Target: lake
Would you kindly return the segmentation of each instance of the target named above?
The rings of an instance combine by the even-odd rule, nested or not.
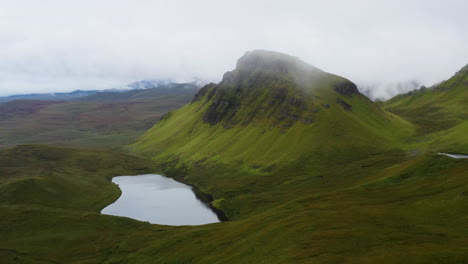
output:
[[[121,176],[115,177],[111,180],[120,187],[122,194],[117,201],[103,209],[100,213],[109,215],[122,216],[149,222],[153,224],[172,225],[199,225],[220,222],[220,220],[215,212],[210,208],[208,204],[198,199],[193,191],[193,187],[181,183],[169,178],[155,174],[147,174],[149,175],[127,176]]]

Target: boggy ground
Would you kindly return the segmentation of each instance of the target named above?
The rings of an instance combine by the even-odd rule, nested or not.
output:
[[[149,128],[155,124],[168,111],[179,108],[192,99],[194,92],[188,91],[184,93],[143,99],[113,102],[87,101],[82,102],[70,101],[55,101],[19,100],[0,104],[0,150],[20,144],[31,143],[44,143],[52,145],[64,146],[102,148],[116,148],[133,142]]]
[[[111,152],[81,149],[71,149],[38,145],[27,145],[1,151],[1,182],[0,257],[3,263],[344,263],[464,263],[468,261],[467,245],[468,181],[468,160],[458,160],[434,154],[429,154],[412,158],[399,151],[371,155],[367,158],[345,162],[317,157],[316,162],[298,161],[269,172],[256,168],[234,166],[230,164],[196,164],[184,167],[164,164]],[[99,210],[119,196],[119,189],[110,182],[111,176],[162,171],[210,192],[217,198],[213,204],[225,211],[231,221],[207,225],[174,227],[149,224],[126,218],[100,215]]]

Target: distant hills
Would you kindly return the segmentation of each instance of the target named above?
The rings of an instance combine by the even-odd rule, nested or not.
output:
[[[200,87],[196,83],[192,82],[193,83],[173,83],[159,84],[159,86],[154,88],[142,88],[134,89],[126,91],[119,92],[109,91],[102,91],[91,94],[86,96],[73,99],[73,101],[90,102],[116,102],[130,100],[147,100],[151,98],[165,96],[181,94],[189,94],[191,95],[196,93]]]
[[[190,101],[198,90],[199,86],[194,83],[165,83],[159,82],[157,88],[143,88],[124,91],[120,90],[103,92],[95,91],[65,93],[50,95],[14,96],[7,99],[15,99],[0,104],[0,149],[24,143],[45,143],[59,145],[98,147],[105,148],[121,146],[132,142],[161,118],[166,112],[179,108]],[[137,87],[144,87],[150,83],[144,81]],[[135,83],[130,87],[136,87]],[[42,100],[30,100],[34,98]]]
[[[134,90],[153,88],[161,88],[166,89],[177,88],[175,89],[185,88],[189,89],[200,86],[197,82],[183,83],[176,83],[168,81],[160,80],[143,80],[141,81],[135,82],[116,88],[101,90],[77,90],[72,92],[33,94],[29,94],[15,95],[0,97],[0,103],[5,102],[16,100],[60,100],[58,101],[72,100],[89,96],[98,93],[105,93],[104,96],[97,96],[103,98],[106,96],[115,96],[119,93]],[[123,98],[126,96],[122,96],[119,98]],[[167,94],[171,93],[168,90]]]
[[[17,100],[69,100],[73,99],[87,96],[95,93],[99,91],[97,90],[93,90],[87,91],[77,90],[72,92],[66,93],[57,93],[37,94],[33,94],[15,95],[0,97],[0,103],[12,101]]]

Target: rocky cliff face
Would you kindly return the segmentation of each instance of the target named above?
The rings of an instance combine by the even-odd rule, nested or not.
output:
[[[264,76],[288,77],[304,88],[314,80],[318,80],[326,73],[315,67],[306,63],[298,58],[277,52],[261,50],[252,51],[246,52],[237,62],[235,70],[225,73],[222,82],[219,84],[230,85],[237,85],[243,81],[250,78],[257,73],[262,72]]]
[[[341,94],[349,97],[355,95],[360,95],[360,93],[355,84],[351,82],[339,82],[341,83],[337,83],[334,88],[335,91]]]
[[[199,90],[191,103],[167,116],[130,147],[135,153],[152,157],[161,161],[189,163],[206,162],[211,159],[216,163],[220,159],[224,162],[246,162],[256,167],[261,166],[267,167],[295,159],[303,159],[312,154],[316,155],[330,149],[337,149],[340,153],[351,152],[364,148],[377,152],[391,143],[394,132],[407,125],[389,116],[365,96],[361,95],[354,84],[347,79],[325,72],[294,57],[279,53],[260,50],[248,52],[238,60],[236,68],[226,73],[220,83],[207,85]]]
[[[239,124],[246,125],[257,119],[268,119],[273,126],[280,124],[284,127],[290,127],[296,122],[307,124],[313,123],[320,108],[316,101],[321,98],[320,86],[326,86],[332,84],[327,93],[336,93],[349,97],[361,95],[355,84],[345,79],[329,74],[294,57],[276,52],[259,50],[247,53],[238,60],[236,69],[225,74],[222,81],[218,84],[210,84],[202,88],[195,97],[194,101],[204,100],[209,106],[203,115],[203,121],[213,125],[223,122],[226,128]],[[350,112],[353,106],[338,97],[334,102]]]

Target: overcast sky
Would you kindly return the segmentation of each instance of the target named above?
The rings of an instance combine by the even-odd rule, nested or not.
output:
[[[468,62],[468,0],[431,0],[381,1],[377,0],[269,1],[242,0],[230,1],[191,1],[173,0],[169,1],[121,0],[40,0],[0,0],[0,95],[40,92],[50,92],[112,88],[143,79],[172,79],[176,81],[188,81],[196,78],[214,82],[220,81],[223,73],[234,68],[238,58],[248,50],[259,49],[275,50],[296,56],[323,70],[346,77],[364,88],[373,88],[373,96],[390,96],[399,82],[405,85],[414,80],[426,86],[450,77]]]

